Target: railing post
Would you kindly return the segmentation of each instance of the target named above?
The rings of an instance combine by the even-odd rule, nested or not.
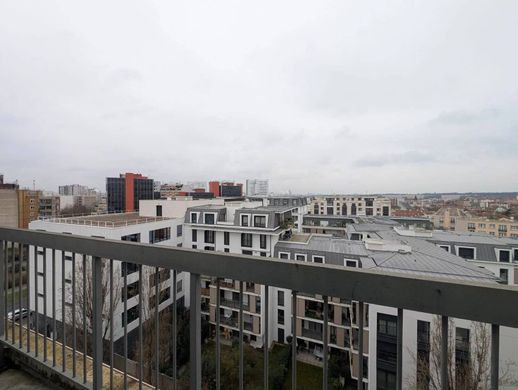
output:
[[[5,274],[7,271],[7,267],[5,267],[4,248],[8,247],[7,246],[7,242],[3,240],[0,240],[0,317],[2,317],[0,321],[0,335],[3,337],[5,334],[5,318],[3,318],[6,314],[6,306],[4,300],[7,292],[3,290],[8,288],[5,282]],[[3,349],[3,347],[0,347],[0,367],[3,367],[5,364]]]
[[[363,390],[363,357],[364,347],[363,343],[364,323],[364,303],[360,301],[358,304],[358,373],[357,390]]]
[[[201,390],[201,294],[200,275],[192,273],[190,275],[190,371],[190,390]]]
[[[396,380],[397,390],[403,390],[402,383],[402,371],[403,363],[402,365],[403,355],[403,309],[398,308],[397,331],[397,378]]]
[[[491,380],[491,390],[498,390],[499,386],[499,343],[500,345],[499,336],[499,326],[493,323],[491,326]]]
[[[441,316],[441,360],[440,364],[441,384],[441,390],[448,390],[449,385],[448,380],[448,353],[449,355],[448,348],[448,339],[449,337],[448,332],[449,318],[446,316]]]
[[[93,389],[101,389],[103,384],[102,382],[103,374],[102,370],[103,366],[103,355],[102,332],[102,302],[103,298],[102,293],[102,261],[100,257],[93,257],[92,262],[93,306],[93,317],[92,322],[93,340],[93,351],[92,355],[93,361]]]

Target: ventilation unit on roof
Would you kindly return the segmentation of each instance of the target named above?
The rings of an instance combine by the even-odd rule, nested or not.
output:
[[[398,248],[398,253],[403,254],[409,254],[411,253],[411,249],[404,248],[400,248],[399,250]]]

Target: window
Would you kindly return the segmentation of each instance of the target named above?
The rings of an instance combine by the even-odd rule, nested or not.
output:
[[[122,241],[139,242],[140,242],[141,238],[141,237],[140,233],[135,233],[137,234],[134,234],[123,236],[121,238]]]
[[[215,231],[205,230],[204,235],[205,243],[209,243],[214,244],[215,242]]]
[[[181,237],[183,233],[183,226],[181,225],[177,225],[177,237]]]
[[[263,257],[267,257],[267,252],[260,252],[260,256]]]
[[[290,259],[290,254],[285,252],[279,252],[279,258],[282,259]]]
[[[171,227],[166,227],[168,228],[164,228],[155,230],[149,232],[149,241],[151,244],[163,241],[168,240],[171,238]]]
[[[137,264],[133,263],[129,263],[123,262],[121,268],[121,276],[125,276],[126,274],[128,275],[137,272],[139,267]]]
[[[162,217],[162,205],[157,205],[156,208],[156,216],[158,217]]]
[[[215,222],[215,215],[212,213],[205,213],[204,216],[204,223],[207,224],[214,224]]]
[[[249,218],[248,215],[241,215],[241,226],[245,226],[246,227],[248,226],[248,222]]]
[[[265,228],[266,226],[266,216],[254,216],[254,226],[256,227]]]
[[[459,256],[465,259],[475,259],[475,248],[467,247],[459,247],[457,248],[458,256]]]
[[[230,245],[230,233],[228,232],[224,232],[224,245]]]
[[[439,245],[439,247],[445,250],[445,251],[450,252],[450,246],[448,245]]]
[[[206,246],[205,245],[204,250],[209,251],[213,251],[216,249],[212,246]]]
[[[278,309],[278,324],[283,325],[284,325],[285,321],[284,316],[284,310],[280,309]]]
[[[247,250],[243,250],[242,253],[244,255],[253,255],[253,251]]]
[[[229,253],[229,248],[224,248],[224,252]]]
[[[178,280],[176,285],[176,289],[177,293],[181,293],[182,292],[183,284],[183,280]]]
[[[193,249],[197,249],[197,245],[194,245],[193,243],[192,248]]]
[[[266,249],[267,245],[266,240],[266,235],[262,234],[260,236],[260,248],[262,249]]]
[[[134,282],[127,285],[127,298],[130,299],[138,295],[139,287],[139,282],[138,280]],[[124,288],[122,288],[121,291],[121,300],[124,301],[125,299]]]
[[[279,289],[277,296],[277,305],[280,306],[284,306],[284,291],[280,291]]]
[[[314,256],[316,255],[312,256],[312,260],[314,263],[318,263],[323,264],[325,263],[325,257],[321,256]]]
[[[344,265],[347,267],[357,268],[358,266],[358,260],[350,259],[344,259]]]
[[[139,305],[135,305],[137,306],[131,308],[127,310],[127,316],[128,324],[131,323],[137,319],[138,319],[139,311]],[[125,313],[123,313],[121,314],[122,318],[122,326],[126,325],[125,324]]]
[[[252,234],[250,233],[242,233],[241,236],[241,246],[244,247],[252,247],[253,241]]]
[[[511,254],[509,250],[499,250],[499,260],[500,262],[504,262],[509,263],[511,259],[510,260]]]
[[[500,269],[499,276],[500,276],[500,280],[506,284],[508,284],[509,280],[509,270],[507,269]]]
[[[191,223],[197,223],[197,213],[193,212],[191,212],[190,219]]]
[[[517,262],[518,262],[518,249],[514,249],[514,261]]]
[[[192,232],[192,242],[197,242],[197,230],[193,229]]]
[[[307,255],[305,254],[295,254],[295,260],[300,261],[306,261],[307,259]]]

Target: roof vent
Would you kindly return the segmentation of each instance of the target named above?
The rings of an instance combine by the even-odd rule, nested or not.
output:
[[[411,253],[411,249],[404,248],[400,248],[399,250],[398,248],[398,253],[403,254],[409,254]]]

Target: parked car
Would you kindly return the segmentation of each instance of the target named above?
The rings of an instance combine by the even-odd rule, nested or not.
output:
[[[28,316],[30,312],[29,311],[27,308],[23,308],[20,310],[21,309],[16,309],[13,314],[13,312],[9,312],[7,318],[8,316],[8,320],[13,320],[13,316],[15,321],[21,319],[19,318],[24,318]]]

